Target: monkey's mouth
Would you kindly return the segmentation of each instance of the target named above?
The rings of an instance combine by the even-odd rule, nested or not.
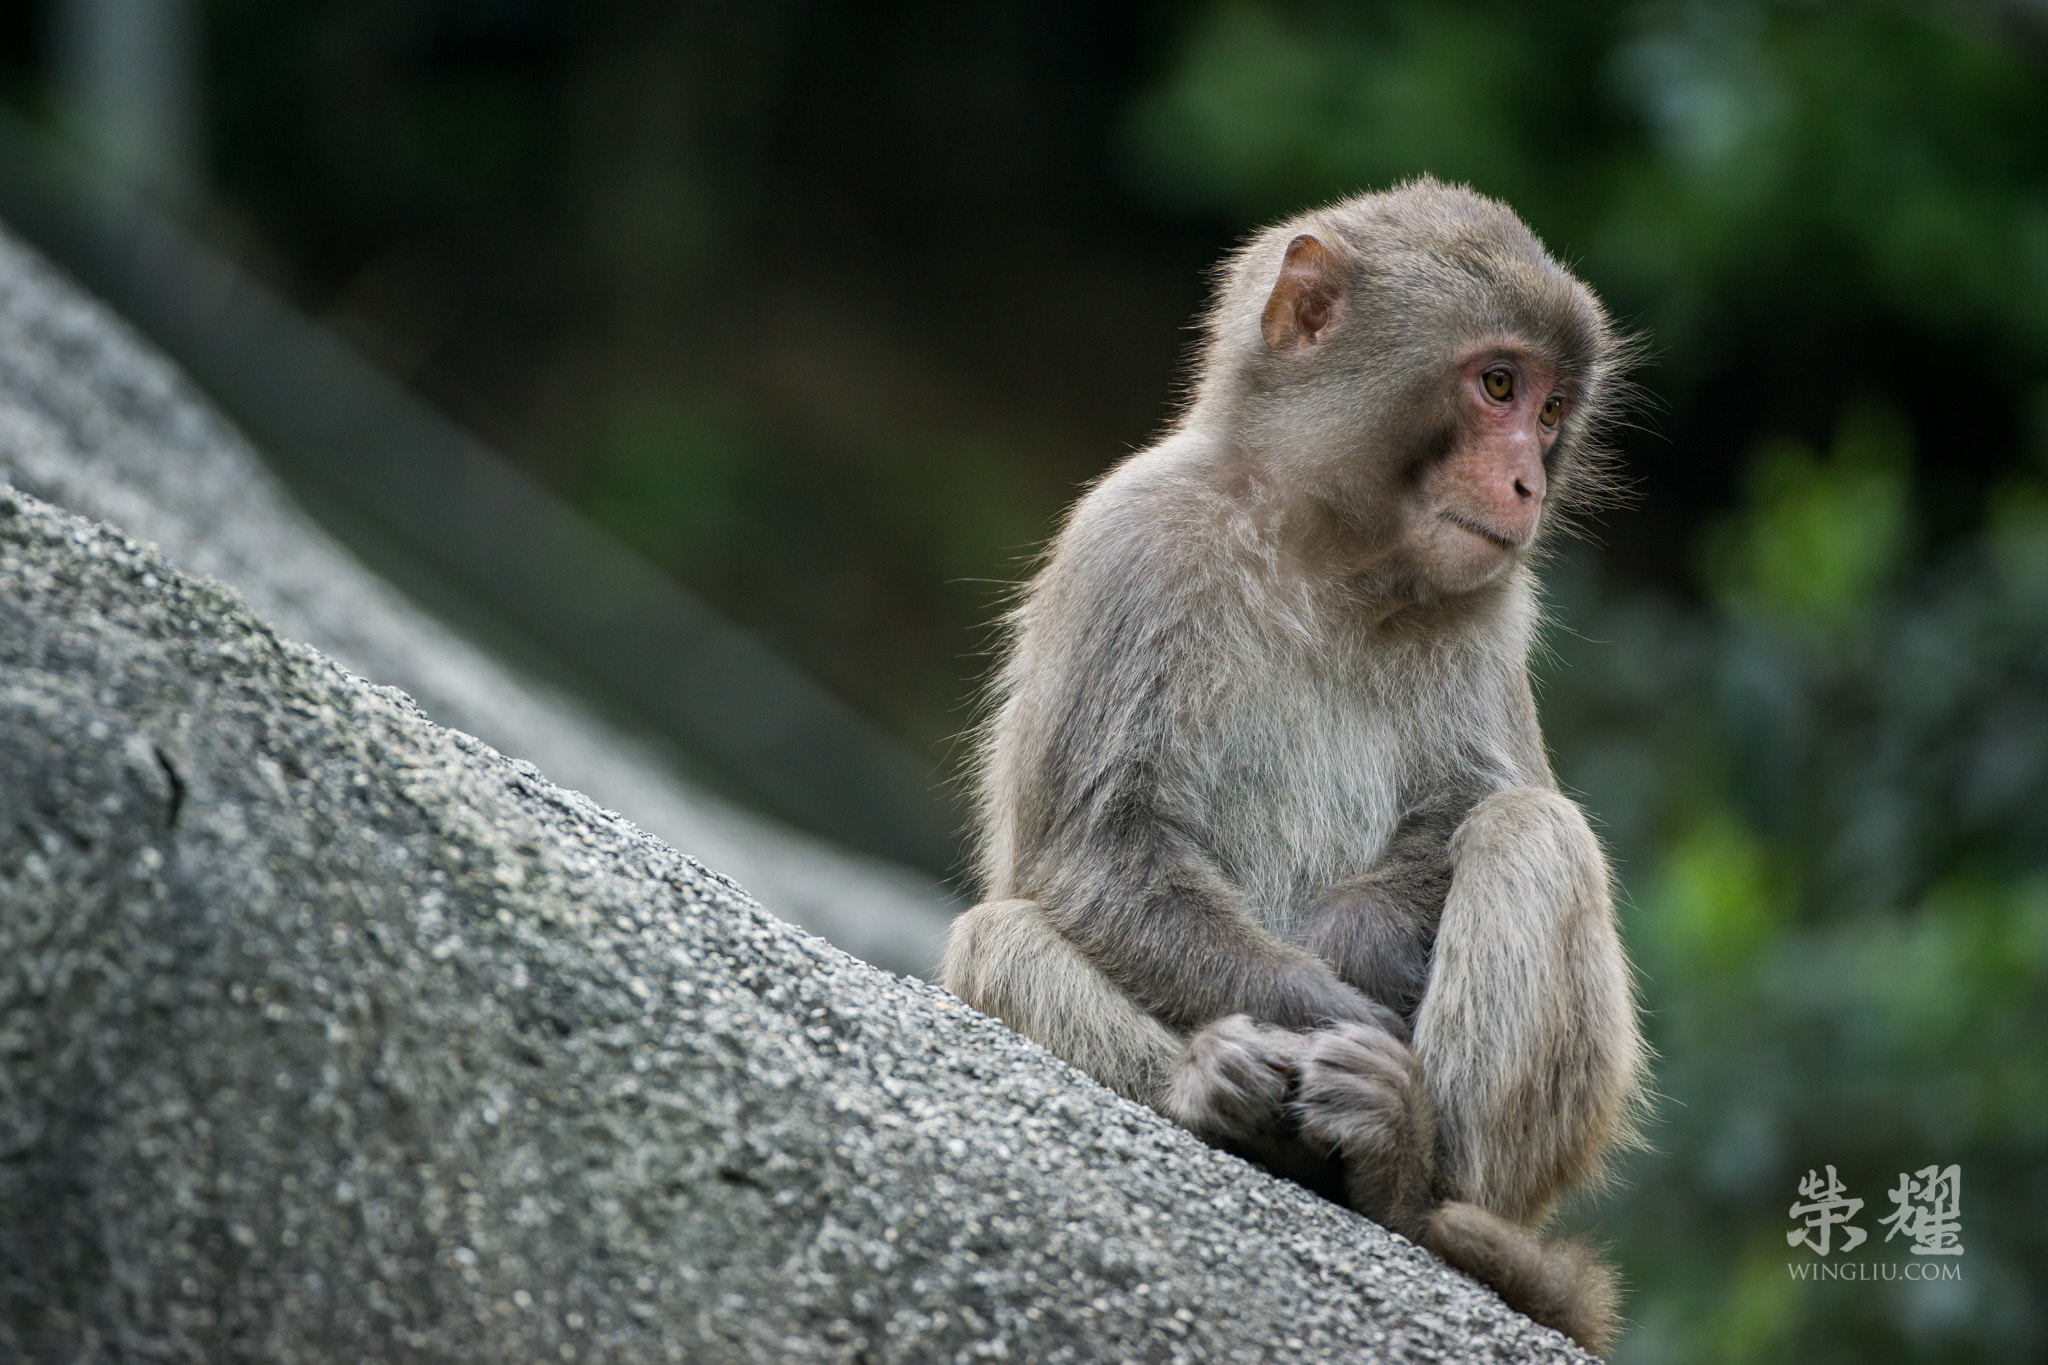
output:
[[[1526,545],[1526,537],[1522,539],[1513,538],[1452,510],[1446,509],[1439,513],[1443,519],[1493,544],[1504,551],[1514,551]]]

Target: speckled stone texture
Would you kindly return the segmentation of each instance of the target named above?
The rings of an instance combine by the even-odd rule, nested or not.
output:
[[[148,546],[0,488],[0,1358],[42,1361],[1034,1361],[1568,1360],[1579,1353],[1430,1258],[1365,1221],[1211,1150],[929,986],[874,969],[766,914],[724,878],[480,742],[430,724],[403,694],[367,684],[263,626],[228,589],[181,573]]]

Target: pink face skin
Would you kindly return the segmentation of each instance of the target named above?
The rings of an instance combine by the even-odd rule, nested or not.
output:
[[[1539,526],[1547,482],[1544,462],[1569,407],[1569,397],[1557,383],[1554,367],[1528,349],[1502,337],[1474,347],[1460,363],[1455,401],[1460,435],[1453,450],[1424,477],[1412,542],[1430,577],[1447,593],[1470,591],[1496,576],[1533,541]]]

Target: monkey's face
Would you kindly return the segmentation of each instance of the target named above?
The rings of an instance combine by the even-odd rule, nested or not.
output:
[[[1614,372],[1625,359],[1591,293],[1555,263],[1512,213],[1462,192],[1444,191],[1442,221],[1362,210],[1351,219],[1283,225],[1244,257],[1218,321],[1255,320],[1262,345],[1247,354],[1250,381],[1236,419],[1239,434],[1257,451],[1285,496],[1309,508],[1295,550],[1320,571],[1348,579],[1371,578],[1394,595],[1436,599],[1473,592],[1511,573],[1561,511],[1597,492],[1601,455],[1593,437]]]
[[[1550,480],[1552,452],[1571,405],[1571,395],[1552,361],[1514,337],[1502,334],[1466,348],[1452,366],[1450,391],[1443,402],[1445,423],[1430,440],[1424,457],[1414,462],[1403,500],[1402,549],[1412,571],[1440,593],[1470,592],[1504,573],[1528,551],[1541,527]]]

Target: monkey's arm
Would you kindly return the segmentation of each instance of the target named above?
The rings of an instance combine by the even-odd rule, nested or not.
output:
[[[1165,828],[1147,823],[1145,837],[1128,845],[1134,856],[1085,859],[1072,850],[1053,860],[1058,872],[1019,888],[1040,897],[985,901],[960,916],[951,929],[940,977],[964,1001],[995,1015],[1115,1089],[1210,1137],[1250,1137],[1275,1122],[1286,1097],[1295,1035],[1270,1025],[1309,1029],[1334,1020],[1365,1021],[1373,1034],[1408,1036],[1401,1019],[1340,981],[1326,963],[1257,929],[1214,868]],[[1188,1085],[1171,1087],[1177,1065]],[[1191,1059],[1186,1035],[1198,1034]]]
[[[1226,1015],[1245,1014],[1261,1022],[1289,1028],[1312,1028],[1336,1021],[1365,1022],[1406,1034],[1405,1025],[1392,1011],[1345,983],[1326,961],[1261,929],[1241,905],[1235,892],[1198,848],[1162,821],[1147,818],[1139,802],[1125,802],[1122,814],[1086,840],[1101,849],[1101,857],[1085,861],[1086,874],[1045,904],[1050,922],[1144,1010],[1176,1031],[1190,1032]]]
[[[1329,964],[1341,979],[1412,1023],[1426,984],[1437,927],[1451,882],[1450,839],[1457,820],[1449,809],[1431,809],[1411,815],[1397,831],[1383,855],[1368,873],[1332,886],[1317,899],[1303,925],[1303,946]]]

